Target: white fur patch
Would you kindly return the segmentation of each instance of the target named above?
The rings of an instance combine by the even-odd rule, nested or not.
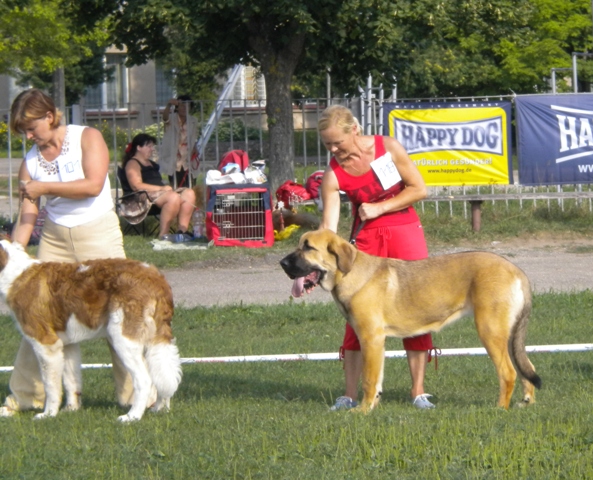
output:
[[[511,300],[511,304],[512,308],[509,313],[509,331],[511,330],[516,322],[519,318],[519,315],[524,307],[525,302],[525,298],[523,290],[523,285],[520,279],[516,278],[512,283],[510,288]]]
[[[14,281],[26,270],[32,265],[39,263],[41,261],[31,258],[20,244],[11,242],[7,240],[2,240],[0,243],[0,247],[4,249],[8,255],[8,261],[0,273],[0,294],[5,300]]]
[[[101,338],[106,336],[106,328],[102,327],[98,329],[92,329],[80,322],[75,315],[71,315],[68,320],[65,332],[58,332],[58,336],[62,341],[66,345],[74,343],[80,343],[80,342],[96,338]]]

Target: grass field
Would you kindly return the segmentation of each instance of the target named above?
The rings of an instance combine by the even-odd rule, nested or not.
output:
[[[122,426],[115,419],[123,412],[116,404],[109,370],[84,370],[85,391],[82,411],[34,422],[31,411],[0,421],[0,478],[47,479],[341,479],[368,478],[513,479],[593,478],[593,360],[590,353],[542,353],[529,355],[544,383],[534,407],[505,411],[495,407],[499,385],[489,357],[440,357],[437,370],[430,363],[426,381],[427,390],[435,395],[437,407],[434,411],[416,411],[408,401],[409,376],[404,359],[387,359],[382,404],[369,415],[327,411],[344,386],[340,362],[322,361],[190,364],[183,367],[184,377],[169,414],[148,414],[139,422]],[[287,303],[279,306],[235,306],[176,310],[174,329],[182,357],[294,353],[335,352],[340,343],[344,324],[333,304],[310,306]],[[528,337],[528,345],[590,342],[593,332],[593,292],[536,295]],[[471,320],[465,319],[435,336],[435,345],[444,348],[480,346]],[[0,341],[0,364],[10,365],[20,337],[8,317],[1,316],[0,325],[4,333]],[[109,362],[106,345],[100,341],[83,344],[84,363]],[[9,373],[1,373],[0,395],[7,394]],[[401,349],[401,341],[390,338],[386,349]],[[521,400],[518,383],[513,402]]]
[[[379,408],[367,415],[327,411],[335,398],[343,393],[343,371],[339,361],[323,361],[190,364],[183,367],[184,377],[168,415],[147,413],[141,422],[122,426],[115,419],[124,412],[116,404],[110,370],[84,370],[83,410],[43,421],[32,421],[33,412],[25,412],[14,418],[0,418],[0,479],[388,479],[560,479],[593,478],[593,358],[590,353],[541,353],[529,355],[544,383],[534,407],[505,411],[495,407],[499,385],[489,357],[440,357],[437,371],[431,362],[426,379],[426,390],[435,395],[435,411],[416,411],[408,401],[409,375],[404,359],[387,359],[383,398]],[[291,353],[336,352],[343,336],[343,322],[334,304],[303,305],[290,303],[277,306],[234,306],[175,310],[174,329],[182,357],[200,357]],[[483,205],[482,232],[472,232],[470,222],[459,212],[452,218],[445,209],[438,216],[428,208],[421,214],[429,246],[465,244],[479,245],[496,240],[554,235],[569,238],[585,238],[593,233],[592,214],[580,205],[566,205],[563,213],[558,207],[518,208],[516,204]],[[528,336],[528,345],[589,343],[593,337],[593,292],[536,295]],[[232,255],[265,255],[293,249],[297,235],[268,249],[215,248],[204,251],[153,252],[146,237],[125,237],[126,254],[166,268],[202,261],[216,262]],[[481,347],[471,320],[465,319],[435,335],[434,342],[440,348]],[[20,337],[10,318],[0,315],[0,365],[11,365]],[[84,363],[111,362],[104,341],[83,344]],[[9,373],[0,373],[0,398],[8,393]],[[401,350],[401,341],[389,339],[387,350]],[[339,230],[346,237],[349,220],[344,216]],[[521,399],[518,382],[513,403]]]

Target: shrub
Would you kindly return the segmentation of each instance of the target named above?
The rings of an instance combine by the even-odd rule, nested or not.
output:
[[[132,131],[132,138],[141,133],[144,133],[152,136],[156,138],[158,143],[160,143],[164,134],[164,122],[160,121],[162,122],[152,124],[147,126],[142,129],[136,129]]]
[[[8,132],[9,128],[7,122],[0,122],[0,149],[8,149]],[[11,149],[14,151],[20,151],[22,148],[22,135],[15,132],[11,132]],[[33,144],[31,141],[26,141],[26,150],[30,149]]]
[[[247,134],[248,140],[258,140],[260,133],[259,129],[254,127],[245,127],[244,122],[240,119],[233,119],[232,121],[226,120],[219,122],[217,130],[218,130],[218,140],[222,142],[226,142],[231,140],[231,130],[232,132],[233,141],[240,141],[245,139]]]
[[[90,125],[95,128],[101,132],[106,143],[109,148],[113,148],[114,136],[113,125],[106,121],[107,120],[102,120],[99,124]],[[115,141],[116,143],[115,148],[125,147],[128,142],[128,131],[116,126],[115,131]]]

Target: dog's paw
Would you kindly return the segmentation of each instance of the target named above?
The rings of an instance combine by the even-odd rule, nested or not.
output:
[[[10,417],[15,415],[16,411],[11,408],[7,406],[4,406],[0,407],[0,417]]]
[[[122,423],[129,423],[133,422],[138,421],[141,419],[127,414],[118,417],[118,421]]]
[[[33,418],[33,420],[41,420],[43,419],[55,417],[56,415],[49,412],[41,412],[43,413],[36,414]]]
[[[67,412],[71,412],[78,411],[81,407],[81,405],[79,404],[67,404],[62,410],[62,411]]]
[[[170,410],[170,400],[168,399],[160,399],[160,397],[150,409],[153,412],[161,412],[159,411],[169,412]]]
[[[365,406],[361,404],[349,410],[349,412],[359,414],[369,414],[372,408],[369,406]]]
[[[528,406],[533,405],[535,402],[536,401],[532,398],[528,396],[527,396],[515,405],[519,408],[524,408]]]

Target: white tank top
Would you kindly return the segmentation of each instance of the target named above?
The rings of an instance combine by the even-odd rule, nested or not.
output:
[[[60,154],[56,159],[50,162],[46,161],[40,153],[36,145],[28,152],[25,158],[26,166],[32,180],[44,182],[66,182],[85,178],[82,165],[81,135],[86,126],[68,125]],[[109,177],[107,176],[101,193],[96,197],[91,197],[83,199],[73,199],[47,195],[45,207],[47,211],[48,218],[53,222],[64,227],[71,228],[88,223],[102,216],[114,208],[111,192]]]

